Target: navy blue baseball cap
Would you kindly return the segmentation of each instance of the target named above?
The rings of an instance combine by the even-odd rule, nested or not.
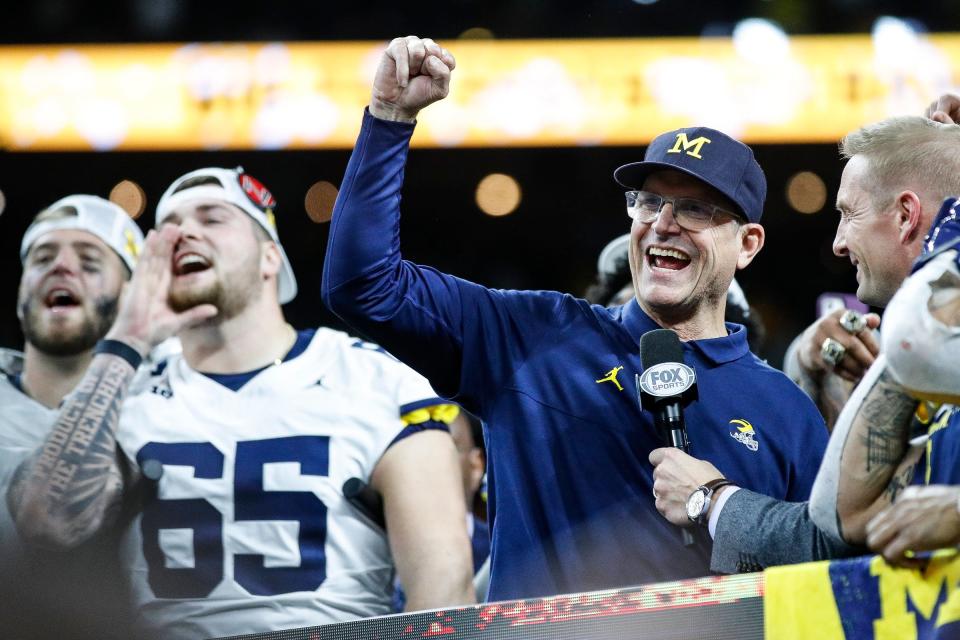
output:
[[[766,194],[766,182],[764,174],[756,160],[750,147],[717,130],[705,127],[682,128],[662,134],[653,140],[647,149],[643,161],[624,165],[615,170],[614,177],[617,182],[628,189],[640,189],[648,174],[665,169],[678,170],[701,180],[727,196],[750,222],[760,222]]]

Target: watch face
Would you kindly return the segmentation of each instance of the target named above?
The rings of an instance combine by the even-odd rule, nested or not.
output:
[[[688,518],[692,520],[696,520],[700,517],[705,501],[705,496],[704,492],[698,489],[692,493],[687,502],[686,507]]]

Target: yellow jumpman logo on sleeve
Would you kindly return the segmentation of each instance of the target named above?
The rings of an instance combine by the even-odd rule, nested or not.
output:
[[[606,373],[604,377],[595,381],[597,383],[609,382],[613,382],[616,386],[619,391],[623,391],[623,388],[617,379],[617,374],[624,368],[621,366],[617,366]]]

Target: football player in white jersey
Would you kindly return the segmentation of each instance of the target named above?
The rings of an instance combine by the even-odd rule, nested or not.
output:
[[[210,168],[186,174],[170,185],[158,204],[157,221],[107,346],[100,372],[92,369],[80,424],[57,435],[66,445],[30,460],[9,495],[21,529],[44,541],[66,547],[110,523],[123,494],[142,486],[142,510],[127,535],[129,565],[144,627],[165,638],[224,636],[315,625],[389,613],[394,564],[408,592],[408,610],[472,603],[471,562],[456,450],[444,424],[456,415],[456,408],[438,399],[425,380],[374,346],[326,328],[299,333],[286,323],[280,305],[295,297],[297,283],[276,232],[271,193],[244,171]],[[178,332],[184,351],[157,365],[134,383],[118,424],[110,415],[130,384],[140,357],[169,334],[156,321],[157,315],[192,312],[194,323]],[[383,494],[386,533],[343,498],[342,484],[356,476]]]
[[[90,195],[73,195],[57,201],[36,216],[22,238],[20,254],[23,270],[18,291],[17,312],[25,339],[24,353],[0,349],[0,487],[4,493],[17,466],[42,444],[56,422],[61,401],[78,384],[94,356],[95,343],[108,331],[116,316],[120,294],[135,265],[144,238],[140,230],[124,210],[109,201]],[[4,500],[0,501],[0,574],[4,575],[3,588],[17,587],[18,615],[4,607],[3,623],[17,627],[16,632],[51,630],[65,621],[56,613],[72,608],[69,590],[92,583],[88,563],[96,563],[102,576],[110,559],[103,556],[102,543],[65,559],[22,547]],[[102,600],[84,607],[89,617],[105,617]],[[73,633],[84,624],[76,610],[69,614]],[[43,620],[26,610],[31,602],[43,608]],[[118,615],[123,615],[119,602],[108,602]],[[55,564],[55,580],[47,580],[50,565]]]

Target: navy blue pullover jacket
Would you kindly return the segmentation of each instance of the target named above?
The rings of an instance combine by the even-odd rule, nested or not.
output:
[[[483,418],[488,457],[489,505],[492,533],[490,600],[499,600],[615,587],[708,575],[711,546],[707,531],[697,530],[695,547],[683,547],[678,530],[655,510],[649,452],[662,445],[649,412],[640,410],[633,379],[641,370],[638,344],[644,332],[660,327],[634,301],[610,310],[558,292],[493,290],[401,259],[399,235],[400,194],[412,125],[381,121],[367,114],[343,182],[333,217],[323,277],[323,298],[332,311],[428,378],[437,390]],[[735,484],[777,498],[800,502],[808,497],[828,437],[824,423],[814,405],[792,382],[749,352],[744,327],[728,323],[729,336],[683,343],[686,363],[697,371],[700,398],[685,411],[692,455],[709,460]],[[599,381],[619,366],[614,381]]]

